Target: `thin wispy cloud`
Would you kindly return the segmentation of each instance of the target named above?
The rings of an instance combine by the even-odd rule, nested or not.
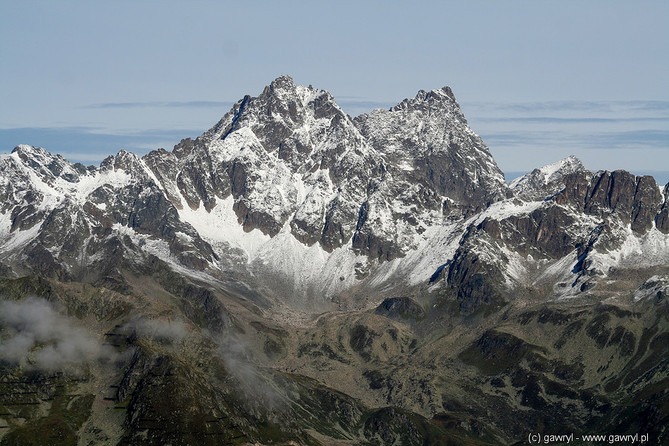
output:
[[[387,109],[397,104],[395,103],[382,101],[378,101],[350,99],[346,99],[340,100],[336,98],[334,99],[340,107],[345,108],[350,107],[363,108],[372,110],[378,108],[382,108]]]
[[[236,103],[228,101],[153,101],[146,102],[115,102],[92,104],[84,106],[84,108],[95,109],[117,109],[140,108],[230,108]]]
[[[626,101],[587,101],[570,100],[564,101],[524,102],[515,103],[493,102],[463,102],[463,108],[474,110],[478,113],[483,112],[507,112],[534,114],[552,112],[595,112],[604,113],[639,112],[652,112],[665,111],[669,110],[669,101],[636,100]]]
[[[649,129],[651,130],[641,130],[618,132],[602,132],[594,133],[558,131],[535,131],[490,133],[481,135],[488,145],[492,147],[525,147],[529,146],[536,147],[571,147],[590,150],[607,149],[625,149],[630,150],[642,148],[647,149],[658,149],[669,150],[669,131],[663,130]]]
[[[140,101],[136,102],[114,102],[91,104],[81,107],[88,109],[104,109],[108,110],[117,109],[167,108],[221,108],[227,110],[233,107],[236,102],[226,101]],[[369,100],[364,98],[346,96],[334,98],[340,107],[349,113],[355,115],[373,110],[379,108],[387,109],[395,105],[397,102]]]
[[[629,101],[624,103],[629,105],[629,106],[633,107],[637,110],[654,111],[665,111],[669,110],[669,101]]]
[[[583,138],[587,148],[597,149],[600,148],[607,148],[632,149],[641,147],[646,148],[652,148],[669,150],[669,131],[665,130],[657,130],[652,129],[646,130],[604,133],[591,135],[587,135]]]
[[[23,301],[17,302],[0,300],[0,327],[4,335],[0,342],[0,362],[5,362],[12,365],[23,364],[29,369],[51,371],[75,370],[92,361],[113,359],[117,354],[110,347],[101,345],[99,341],[88,333],[73,319],[60,314],[49,301],[39,298],[30,298]]]
[[[618,118],[585,117],[569,118],[541,116],[537,117],[488,117],[476,119],[481,122],[517,123],[530,124],[536,123],[543,124],[604,124],[653,122],[662,122],[669,123],[669,117],[640,117]]]
[[[70,161],[86,163],[98,163],[111,154],[115,154],[121,149],[127,150],[140,155],[161,147],[170,149],[183,138],[190,137],[195,137],[203,133],[203,129],[186,130],[182,129],[153,129],[144,131],[126,130],[112,131],[95,127],[59,127],[55,128],[33,127],[0,129],[0,152],[8,153],[16,146],[20,144],[28,144],[42,147],[53,153],[61,154]]]
[[[356,96],[336,96],[335,101],[345,112],[354,117],[362,114],[371,112],[372,110],[380,108],[387,109],[397,104],[397,102],[389,101],[382,101]]]
[[[552,162],[569,154],[575,154],[594,170],[636,169],[636,173],[649,170],[650,166],[664,166],[669,158],[669,101],[632,100],[628,101],[553,101],[518,103],[502,103],[484,102],[465,104],[463,108],[474,130],[481,136],[503,170],[514,171],[529,170]],[[663,173],[660,182],[666,179]],[[648,165],[650,159],[655,160]]]
[[[172,342],[177,343],[187,337],[188,331],[186,326],[183,321],[178,320],[149,319],[141,317],[135,317],[121,327],[121,332],[128,334],[134,333],[138,336],[150,338],[161,341]]]

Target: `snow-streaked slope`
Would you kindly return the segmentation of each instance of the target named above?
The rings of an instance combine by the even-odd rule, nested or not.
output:
[[[185,140],[171,153],[154,151],[143,160],[179,212],[180,219],[194,227],[220,257],[232,257],[256,276],[282,276],[298,293],[311,292],[330,296],[363,282],[378,285],[393,277],[410,276],[412,285],[429,278],[455,249],[451,226],[467,212],[500,198],[506,189],[503,178],[484,144],[470,129],[448,89],[428,93],[420,91],[416,98],[400,103],[388,117],[368,118],[363,126],[350,120],[327,91],[295,85],[290,77],[281,76],[258,96],[241,99],[213,128],[195,140]],[[457,178],[432,180],[436,168],[449,173],[448,164],[468,166],[459,171]],[[398,142],[409,128],[412,136],[410,149],[379,143],[381,137]],[[419,251],[429,251],[430,255],[415,255]],[[423,123],[425,127],[414,132],[414,127]],[[449,248],[430,249],[446,244]],[[477,202],[467,201],[475,194]],[[442,155],[429,157],[435,151]]]
[[[572,155],[564,159],[540,168],[536,169],[525,175],[517,178],[512,181],[509,186],[516,196],[535,199],[548,196],[558,191],[564,186],[561,182],[563,178],[567,175],[579,172],[588,172],[579,159]]]
[[[616,288],[608,285],[625,277],[633,283],[637,276],[656,269],[669,267],[669,232],[664,224],[661,229],[656,226],[664,201],[658,186],[647,177],[637,177],[622,171],[612,173],[600,172],[596,175],[585,170],[577,159],[571,157],[534,171],[513,183],[514,197],[493,204],[465,223],[469,227],[466,239],[459,248],[457,257],[466,263],[450,266],[455,271],[465,271],[469,268],[480,269],[475,263],[484,263],[488,278],[499,274],[508,290],[521,294],[542,291],[546,298],[570,298],[587,295],[610,296],[621,292],[625,287]],[[491,282],[493,288],[499,285]]]

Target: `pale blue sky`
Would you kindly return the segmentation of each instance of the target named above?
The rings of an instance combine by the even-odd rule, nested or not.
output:
[[[117,1],[113,2],[0,0],[0,152],[9,152],[18,142],[39,145],[77,161],[94,163],[123,147],[141,154],[156,147],[170,148],[183,137],[195,137],[210,127],[244,94],[256,95],[279,74],[291,74],[296,82],[329,90],[350,115],[392,105],[423,90],[451,85],[474,131],[480,134],[505,172],[526,171],[575,153],[591,170],[624,168],[636,172],[669,171],[669,1],[486,1],[450,2],[351,1],[327,2]]]

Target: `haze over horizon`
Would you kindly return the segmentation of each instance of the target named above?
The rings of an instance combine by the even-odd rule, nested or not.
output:
[[[0,77],[3,107],[0,113],[0,153],[9,153],[19,142],[39,146],[77,162],[95,163],[122,148],[141,154],[162,146],[169,149],[182,138],[195,137],[212,126],[244,94],[256,95],[277,76],[288,73],[299,84],[330,90],[340,106],[352,116],[380,107],[387,108],[422,90],[451,86],[473,130],[483,138],[502,170],[508,173],[528,171],[574,154],[590,169],[624,169],[637,173],[655,173],[660,184],[669,181],[669,112],[669,92],[665,86],[669,71],[669,31],[665,26],[669,5],[656,2],[543,2],[539,4],[475,2],[465,4],[425,2],[417,6],[378,2],[305,5],[301,2],[225,4],[210,2],[118,2],[111,4],[28,2],[3,2],[0,20]]]

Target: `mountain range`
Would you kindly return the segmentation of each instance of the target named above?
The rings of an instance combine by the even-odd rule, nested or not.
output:
[[[72,163],[39,147],[20,145],[0,161],[0,444],[521,444],[531,434],[647,434],[659,443],[669,441],[669,361],[669,187],[624,171],[589,171],[573,156],[507,182],[483,141],[470,129],[450,87],[423,92],[392,107],[351,118],[327,91],[296,85],[289,76],[280,76],[255,97],[245,96],[211,128],[196,139],[185,138],[169,152],[161,148],[140,157],[122,150],[95,167]]]

